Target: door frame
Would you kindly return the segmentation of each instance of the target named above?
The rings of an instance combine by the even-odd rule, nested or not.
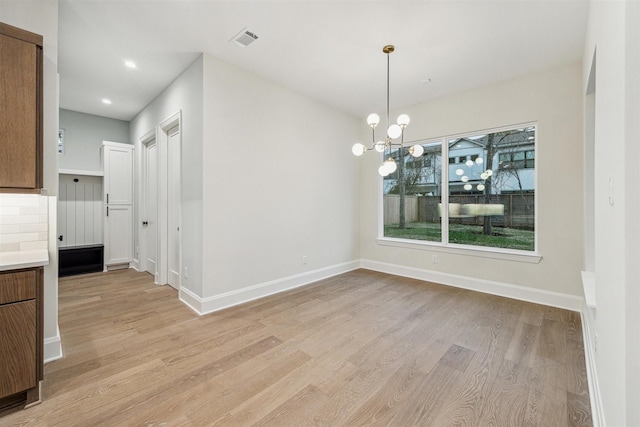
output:
[[[158,160],[159,163],[158,168],[159,179],[158,184],[158,233],[159,241],[157,262],[158,268],[158,284],[168,284],[169,267],[168,258],[168,171],[168,146],[169,132],[178,126],[180,151],[182,147],[182,130],[181,109],[158,124],[157,128]],[[179,238],[180,249],[179,260],[180,265],[179,270],[181,274],[182,262],[182,233],[180,233]],[[182,217],[182,201],[179,202],[179,217]],[[180,186],[182,182],[182,174],[180,177]],[[181,280],[177,288],[181,288]],[[178,275],[181,278],[182,274]]]
[[[182,243],[181,234],[181,229],[182,225],[181,218],[181,203],[182,197],[181,180],[181,132],[178,124],[167,131],[168,141],[167,148],[168,152],[167,161],[167,177],[168,181],[167,198],[167,278],[168,284],[178,290],[180,290],[182,261],[181,256],[181,247]],[[175,269],[172,269],[172,259],[177,261],[177,265],[174,264]],[[177,237],[177,248],[174,248],[175,241],[172,237]],[[172,149],[171,144],[177,149],[177,153]],[[172,229],[173,225],[178,229]],[[174,165],[174,167],[169,167],[169,165]],[[174,191],[178,191],[176,195]],[[173,204],[169,205],[173,200]],[[175,214],[175,218],[171,215]]]

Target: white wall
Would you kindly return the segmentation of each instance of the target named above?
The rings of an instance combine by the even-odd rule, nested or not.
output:
[[[640,228],[638,220],[640,201],[637,191],[637,160],[640,155],[639,143],[640,137],[640,91],[639,82],[640,58],[640,8],[636,1],[605,2],[592,0],[583,65],[583,84],[585,93],[593,57],[596,51],[594,160],[593,169],[594,179],[593,200],[594,236],[589,236],[595,240],[594,263],[596,287],[596,303],[595,316],[587,316],[594,354],[588,355],[594,359],[605,421],[608,426],[640,425],[640,365],[640,317],[638,313],[640,276],[638,243],[640,239]]]
[[[58,117],[58,75],[57,71],[58,41],[58,0],[2,0],[0,4],[0,21],[42,35],[44,40],[44,64],[44,98],[43,102],[44,114],[44,186],[47,190],[49,195],[56,197],[58,186],[57,143]],[[54,214],[50,214],[49,229],[49,256],[50,264],[45,268],[44,279],[44,321],[45,359],[59,357],[60,341],[58,330],[57,318],[57,252],[55,237],[56,223]]]
[[[330,274],[336,267],[355,262],[358,258],[357,215],[358,204],[357,177],[358,164],[350,155],[350,145],[358,138],[359,127],[355,119],[310,99],[204,54],[130,123],[131,138],[139,149],[139,139],[176,111],[182,111],[182,266],[189,269],[189,277],[182,276],[182,295],[186,292],[195,309],[206,311],[221,307],[206,302],[232,292],[239,297],[233,303],[280,289],[263,285],[286,279],[286,286],[302,284],[313,273]]]
[[[183,265],[190,266],[189,280],[183,280],[182,285],[200,296],[202,280],[201,272],[203,268],[202,257],[203,238],[202,233],[202,210],[203,188],[202,178],[204,161],[202,153],[203,117],[203,60],[200,56],[166,89],[130,122],[130,140],[135,144],[136,168],[136,198],[141,194],[141,149],[140,138],[157,128],[160,123],[177,112],[182,112],[182,128],[181,132],[182,152],[182,255]],[[134,225],[135,255],[138,259],[140,213],[138,197]],[[166,147],[159,146],[160,158],[166,159]]]
[[[65,169],[89,171],[101,171],[100,151],[103,141],[109,141],[127,143],[133,143],[129,139],[129,122],[61,109],[59,113],[59,127],[65,130],[65,153],[58,155],[58,169]]]
[[[533,121],[537,121],[537,189],[538,249],[543,259],[537,264],[491,259],[425,250],[384,246],[376,243],[378,224],[377,212],[378,180],[376,156],[365,156],[361,178],[361,258],[380,263],[387,263],[449,275],[453,275],[530,288],[544,293],[548,291],[576,296],[581,295],[580,271],[582,266],[582,119],[581,74],[580,63],[495,84],[401,110],[411,116],[411,122],[406,132],[406,140],[411,140],[485,129]],[[432,255],[438,253],[438,264],[431,263]]]
[[[358,209],[358,164],[351,154],[351,145],[359,138],[359,124],[356,119],[313,100],[209,56],[204,55],[204,130],[203,157],[206,164],[203,177],[204,190],[203,213],[204,270],[202,296],[208,298],[227,293],[233,293],[293,276],[301,276],[355,261],[359,256],[357,233]],[[308,264],[302,264],[304,255]]]

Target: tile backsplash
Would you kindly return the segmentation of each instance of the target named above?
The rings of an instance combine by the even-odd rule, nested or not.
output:
[[[48,200],[47,196],[27,194],[0,194],[0,253],[9,252],[47,249],[48,245]]]

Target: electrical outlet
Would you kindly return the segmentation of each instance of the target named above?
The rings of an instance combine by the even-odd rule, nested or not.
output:
[[[438,256],[436,255],[432,255],[432,263],[437,264],[438,262]]]
[[[187,279],[188,279],[189,275],[188,277],[188,267],[184,267],[184,278]]]
[[[302,257],[302,264],[305,265],[307,264],[307,257],[308,256],[304,255]]]

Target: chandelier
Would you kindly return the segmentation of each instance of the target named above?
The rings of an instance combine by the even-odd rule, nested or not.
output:
[[[404,163],[404,130],[408,126],[410,119],[408,115],[402,114],[398,116],[396,124],[390,124],[389,81],[389,55],[394,52],[394,45],[385,45],[382,50],[387,56],[387,102],[386,106],[387,122],[387,134],[384,140],[380,140],[376,142],[375,133],[375,129],[378,125],[380,121],[379,115],[374,113],[370,114],[367,118],[367,122],[372,130],[372,142],[370,148],[361,143],[353,144],[352,151],[355,156],[361,156],[367,151],[374,150],[380,153],[384,153],[384,161],[377,171],[381,176],[385,177],[397,170],[397,165],[391,154],[393,148],[399,148],[399,153],[398,160]],[[425,149],[420,145],[416,144],[409,148],[409,154],[415,157],[421,157]],[[392,142],[400,137],[400,143]]]

